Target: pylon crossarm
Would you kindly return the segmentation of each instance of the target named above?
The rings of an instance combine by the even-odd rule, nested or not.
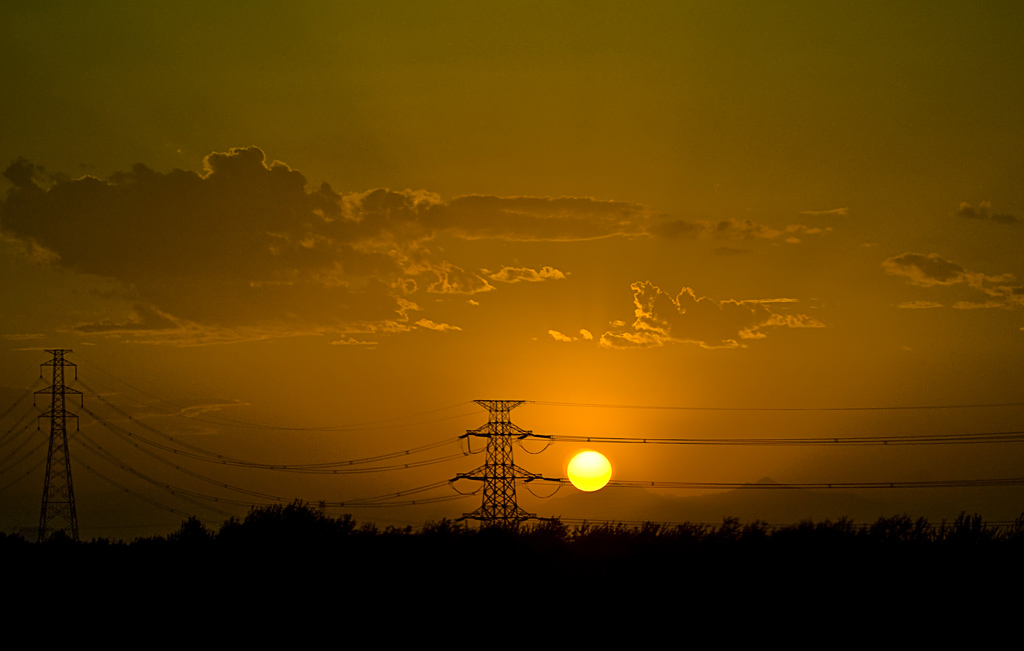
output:
[[[492,430],[491,423],[488,423],[472,430],[467,430],[465,434],[461,435],[460,438],[464,438],[470,436],[477,436],[490,437],[494,435]]]
[[[517,479],[531,480],[541,478],[541,476],[535,473],[530,472],[518,466],[512,466],[513,476]]]
[[[490,524],[517,524],[526,520],[535,519],[539,519],[536,515],[528,512],[517,506],[516,509],[512,514],[508,514],[506,518],[497,518],[484,512],[485,511],[481,508],[455,519],[458,521],[470,519],[484,521]]]
[[[539,481],[543,481],[552,482],[560,484],[567,483],[567,480],[560,478],[552,478],[546,477],[539,475],[535,475],[525,480],[526,482]]]
[[[83,391],[76,390],[69,387],[64,386],[62,387],[56,387],[57,392],[63,391],[64,394],[83,395]],[[52,394],[56,391],[54,386],[49,387],[35,391],[35,394]]]
[[[531,431],[524,431],[517,438],[521,440],[525,438],[535,438],[546,439],[550,440],[552,437],[552,435],[544,435],[536,434]]]
[[[483,400],[479,399],[474,401],[475,402],[485,409],[492,412],[498,411],[502,411],[506,412],[529,401],[522,400]]]
[[[457,473],[455,477],[450,481],[454,481],[465,478],[468,479],[473,479],[475,475],[479,473],[482,474],[486,466],[480,466],[472,470],[465,472]]]

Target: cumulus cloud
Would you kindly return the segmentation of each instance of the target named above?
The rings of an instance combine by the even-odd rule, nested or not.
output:
[[[551,337],[557,341],[562,342],[570,342],[574,341],[574,338],[555,330],[549,330],[548,333]]]
[[[923,287],[947,286],[962,285],[990,297],[984,302],[960,301],[952,306],[958,309],[1002,307],[1014,307],[1024,305],[1024,286],[1018,284],[1014,275],[1009,273],[991,275],[967,270],[961,266],[934,253],[929,254],[905,253],[882,261],[882,268],[887,274],[905,277],[911,284]]]
[[[585,329],[579,331],[580,337],[566,335],[556,330],[549,330],[548,333],[553,339],[560,342],[589,341],[593,340],[594,338],[592,333]]]
[[[544,266],[539,270],[535,270],[530,268],[508,267],[502,267],[498,272],[488,275],[488,278],[497,282],[507,283],[532,282],[530,283],[541,282],[548,280],[560,280],[566,278],[566,274],[559,270],[548,266]]]
[[[661,346],[672,343],[691,343],[708,349],[746,347],[746,341],[766,338],[768,329],[776,327],[799,328],[825,328],[823,323],[805,314],[782,313],[777,305],[795,303],[797,299],[717,300],[707,297],[698,297],[693,289],[685,287],[675,297],[649,282],[632,283],[635,320],[630,327],[604,333],[599,340],[600,345],[611,348],[627,348]]]
[[[1010,224],[1019,222],[1017,217],[1011,214],[1003,213],[997,213],[993,211],[991,203],[987,201],[983,201],[975,206],[967,202],[961,202],[955,215],[969,219],[986,220],[1004,224]]]

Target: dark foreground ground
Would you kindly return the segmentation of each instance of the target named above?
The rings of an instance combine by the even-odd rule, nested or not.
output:
[[[86,618],[144,611],[150,619],[173,613],[194,618],[236,612],[256,619],[292,612],[301,617],[338,617],[379,627],[408,616],[456,622],[490,613],[499,619],[540,612],[569,617],[584,616],[620,625],[622,618],[669,617],[691,625],[732,627],[753,621],[845,621],[855,630],[871,612],[874,618],[951,617],[950,623],[990,605],[1019,603],[1024,564],[1024,517],[1008,528],[987,526],[980,517],[963,515],[952,522],[935,523],[900,515],[860,526],[848,520],[811,522],[773,530],[763,523],[726,520],[720,525],[565,525],[557,521],[522,526],[517,529],[472,528],[448,521],[429,523],[420,531],[360,525],[349,516],[331,518],[303,504],[255,509],[243,520],[230,520],[214,532],[192,518],[171,535],[119,543],[104,540],[76,543],[58,538],[36,545],[16,536],[0,536],[0,561],[5,569],[8,594],[21,595],[25,604],[52,601],[56,595],[74,594],[75,612]]]

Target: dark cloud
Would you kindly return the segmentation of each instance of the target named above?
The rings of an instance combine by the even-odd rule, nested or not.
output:
[[[605,333],[600,339],[601,346],[614,348],[652,347],[675,343],[690,343],[706,348],[737,348],[747,346],[746,341],[766,338],[766,329],[773,327],[806,328],[822,328],[825,324],[805,314],[791,314],[779,312],[775,305],[793,303],[796,299],[718,300],[707,297],[698,297],[691,288],[684,288],[674,297],[649,282],[632,283],[636,318],[631,327]]]
[[[781,235],[782,231],[748,220],[725,220],[717,222],[702,221],[670,220],[652,225],[649,230],[652,235],[669,239],[676,239],[706,237],[711,237],[725,239],[772,239]]]
[[[982,201],[977,207],[967,202],[962,202],[956,212],[957,216],[969,219],[986,220],[1004,224],[1011,224],[1019,221],[1017,217],[1011,214],[999,213],[995,213],[992,209],[991,203],[987,201]]]
[[[84,323],[76,326],[75,330],[84,333],[115,333],[119,334],[139,332],[149,332],[177,330],[186,326],[181,321],[156,309],[148,306],[136,305],[129,313],[125,319],[119,321],[107,320],[96,323]]]
[[[3,176],[9,180],[15,188],[26,189],[34,188],[37,180],[42,176],[42,170],[23,157],[20,157],[4,171]]]
[[[381,240],[402,241],[429,240],[443,233],[466,239],[496,239],[510,241],[576,241],[645,234],[649,212],[637,204],[582,198],[507,197],[468,195],[445,201],[436,194],[424,191],[376,189],[335,199],[338,210],[346,219],[335,223],[327,230],[346,240]]]
[[[1018,285],[1014,275],[1009,273],[991,275],[966,270],[961,266],[934,253],[927,255],[909,252],[882,261],[882,268],[891,275],[903,276],[912,284],[925,287],[964,285],[996,300],[987,300],[983,303],[961,301],[952,306],[959,309],[982,307],[1014,307],[1024,305],[1024,286]]]
[[[926,255],[908,252],[885,260],[881,265],[887,273],[906,277],[913,284],[923,286],[948,285],[959,283],[964,280],[965,269],[959,265],[945,259],[934,253]]]
[[[831,228],[810,227],[797,224],[780,229],[772,227],[749,220],[726,220],[715,222],[697,220],[691,221],[678,219],[654,223],[647,229],[651,235],[671,240],[705,238],[736,240],[775,239],[787,235],[787,241],[795,244],[801,241],[794,236],[800,234],[817,235],[831,231]]]

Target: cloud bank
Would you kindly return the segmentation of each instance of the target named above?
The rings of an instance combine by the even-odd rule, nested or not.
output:
[[[76,179],[51,174],[21,158],[3,172],[12,185],[0,207],[0,236],[30,252],[33,260],[119,281],[127,304],[123,312],[97,321],[72,324],[78,332],[157,342],[204,343],[306,334],[388,334],[422,328],[450,330],[411,315],[424,311],[423,295],[474,295],[494,291],[499,283],[529,283],[565,279],[566,273],[555,268],[502,267],[496,272],[470,270],[441,256],[435,241],[442,236],[468,240],[573,241],[622,236],[646,236],[650,211],[636,204],[581,198],[462,196],[447,201],[427,191],[377,189],[343,196],[326,183],[310,190],[302,173],[279,161],[269,162],[260,148],[246,147],[206,156],[201,173],[179,170],[161,174],[140,163],[105,180],[87,176]]]

